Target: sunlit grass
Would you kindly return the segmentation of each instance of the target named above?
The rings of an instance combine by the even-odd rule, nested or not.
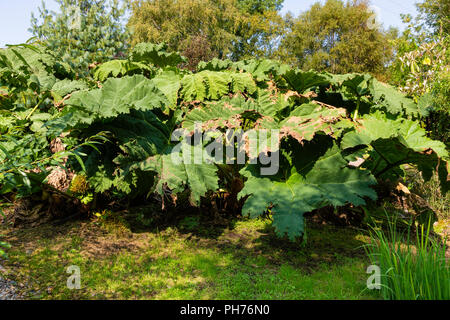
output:
[[[265,221],[239,221],[233,229],[224,231],[217,238],[204,238],[185,234],[173,227],[159,232],[149,232],[142,235],[140,250],[131,252],[125,249],[111,254],[94,256],[87,254],[86,249],[90,244],[79,235],[64,235],[57,240],[42,240],[31,254],[22,248],[12,248],[9,263],[13,267],[16,281],[26,283],[28,298],[39,299],[235,299],[373,299],[377,296],[370,292],[364,292],[367,275],[365,271],[369,262],[360,246],[362,234],[355,231],[325,226],[311,226],[306,245],[283,243],[267,230],[268,225]],[[78,265],[81,271],[81,290],[69,290],[66,286],[67,276],[66,270],[69,265]],[[117,241],[112,235],[105,238],[113,244]]]

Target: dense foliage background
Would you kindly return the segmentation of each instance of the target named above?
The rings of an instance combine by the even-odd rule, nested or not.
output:
[[[112,201],[120,206],[129,205],[131,199],[146,201],[153,194],[165,209],[167,203],[200,206],[205,199],[214,200],[219,194],[227,196],[222,209],[254,216],[273,214],[277,232],[293,239],[304,233],[303,214],[327,207],[357,207],[376,200],[385,181],[394,184],[407,175],[407,168],[415,168],[426,181],[436,177],[444,194],[448,191],[448,83],[449,79],[447,19],[445,1],[426,1],[419,6],[421,14],[415,22],[404,16],[411,24],[402,35],[370,24],[369,2],[329,0],[323,5],[316,4],[298,17],[280,16],[281,1],[195,0],[185,1],[163,0],[153,1],[61,0],[58,14],[41,8],[40,19],[32,17],[32,30],[39,40],[35,43],[12,46],[0,52],[1,118],[1,193],[21,197],[41,193],[44,201],[52,191],[90,211]],[[245,165],[232,165],[219,162],[199,165],[175,165],[169,161],[175,147],[170,138],[175,129],[193,130],[194,121],[202,121],[210,126],[204,129],[281,130],[280,147],[263,152],[279,153],[282,162],[278,175],[263,177],[248,151]],[[122,25],[129,13],[128,33]],[[192,150],[203,146],[189,144]],[[282,63],[268,58],[280,58]]]

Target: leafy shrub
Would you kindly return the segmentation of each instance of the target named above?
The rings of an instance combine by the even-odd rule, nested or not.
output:
[[[404,175],[403,166],[407,164],[417,166],[425,180],[430,180],[434,172],[438,173],[443,192],[448,191],[448,152],[442,142],[431,140],[421,127],[419,106],[410,98],[366,74],[335,75],[295,69],[272,60],[248,60],[231,63],[216,60],[200,64],[198,73],[176,68],[183,59],[178,54],[165,52],[164,45],[142,44],[137,46],[128,61],[142,64],[154,71],[131,75],[127,72],[103,72],[99,84],[88,77],[81,86],[67,74],[66,78],[56,80],[50,71],[46,73],[54,82],[68,84],[62,100],[53,97],[53,86],[40,81],[36,87],[38,96],[29,90],[26,80],[35,78],[33,68],[20,67],[20,72],[25,71],[19,92],[6,75],[17,70],[7,62],[2,65],[0,78],[7,94],[0,106],[6,121],[14,122],[14,135],[10,133],[0,136],[0,183],[3,187],[2,192],[18,192],[25,186],[28,194],[40,191],[51,168],[61,166],[66,170],[86,177],[88,201],[101,197],[121,203],[156,195],[164,209],[169,201],[199,206],[217,192],[225,192],[232,208],[252,217],[271,214],[276,232],[291,239],[304,235],[304,214],[328,206],[364,206],[367,200],[378,198],[374,188],[380,180],[395,180]],[[260,136],[277,129],[280,135],[272,135],[275,146],[260,144],[252,151],[242,139],[244,149],[234,140],[224,139],[229,128],[236,133],[252,130]],[[215,143],[234,150],[233,158],[242,157],[242,163],[210,155],[201,163],[195,162],[195,155]],[[189,137],[199,130],[211,135],[202,144],[172,138],[181,131]],[[268,163],[259,160],[269,156],[279,156],[276,173],[264,175]],[[36,56],[29,47],[21,60],[34,59],[40,61],[48,56],[42,52]],[[64,151],[51,153],[51,144],[57,138],[64,144]],[[38,105],[20,103],[22,93],[41,101]],[[56,68],[55,61],[48,58],[47,68]],[[1,52],[5,56],[15,55],[11,48]],[[173,156],[183,159],[181,163],[173,162]],[[197,122],[203,123],[201,128],[196,127]]]

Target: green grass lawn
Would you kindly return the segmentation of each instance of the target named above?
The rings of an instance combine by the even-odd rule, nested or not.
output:
[[[266,221],[256,220],[236,221],[227,227],[207,227],[200,225],[180,224],[157,231],[130,231],[124,228],[106,228],[89,221],[69,223],[63,226],[46,226],[25,230],[2,230],[13,247],[9,251],[9,259],[1,263],[7,271],[4,276],[19,283],[25,298],[38,299],[260,299],[378,299],[377,293],[365,291],[367,275],[365,271],[369,262],[362,247],[369,239],[364,233],[350,228],[340,228],[308,222],[307,244],[293,243],[277,239]],[[69,290],[66,286],[68,275],[65,270],[71,265],[78,265],[81,271],[81,290]]]

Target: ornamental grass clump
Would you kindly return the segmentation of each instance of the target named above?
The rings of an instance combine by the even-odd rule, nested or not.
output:
[[[365,247],[373,265],[379,266],[381,273],[380,293],[385,300],[450,300],[450,271],[448,261],[446,261],[446,240],[436,239],[431,233],[431,224],[420,226],[414,235],[410,228],[407,232],[400,232],[396,226],[396,221],[391,219],[387,230],[375,227],[371,227],[371,243]]]

